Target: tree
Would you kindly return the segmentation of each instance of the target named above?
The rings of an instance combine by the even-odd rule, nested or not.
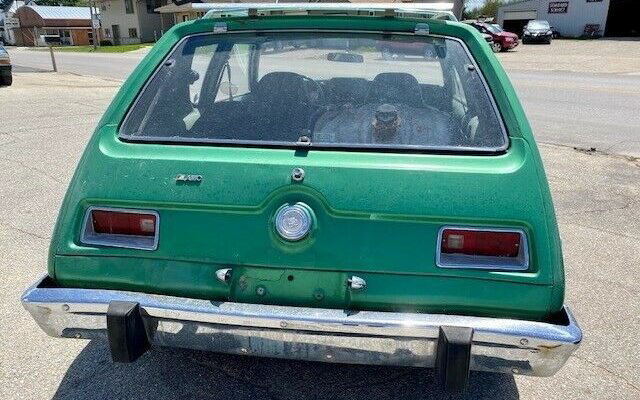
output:
[[[465,8],[465,13],[463,14],[463,18],[468,19],[475,19],[480,16],[493,17],[497,17],[498,9],[504,4],[508,3],[510,1],[500,0],[485,0],[482,6],[471,9]]]
[[[0,0],[0,10],[2,10],[10,6],[13,1],[14,0]]]

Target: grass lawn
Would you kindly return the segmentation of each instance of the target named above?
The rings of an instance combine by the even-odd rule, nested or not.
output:
[[[95,52],[104,53],[121,53],[128,52],[140,49],[146,47],[153,45],[151,44],[133,44],[129,45],[105,46],[101,46],[96,49]],[[94,52],[93,46],[62,46],[58,47],[54,47],[54,51],[75,52]]]

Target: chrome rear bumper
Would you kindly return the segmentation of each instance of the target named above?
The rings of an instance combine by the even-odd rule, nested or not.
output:
[[[238,354],[332,362],[433,367],[436,363],[438,340],[442,327],[464,327],[473,329],[469,369],[475,370],[539,376],[550,376],[560,369],[581,341],[582,333],[568,307],[564,309],[565,322],[558,324],[507,319],[430,314],[338,310],[220,302],[123,291],[51,287],[46,278],[37,282],[23,294],[22,303],[45,333],[55,337],[94,338],[107,336],[107,311],[112,300],[138,303],[147,338],[151,344]]]

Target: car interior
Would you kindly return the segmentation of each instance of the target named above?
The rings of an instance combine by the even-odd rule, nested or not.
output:
[[[320,146],[354,146],[383,145],[429,147],[467,147],[490,148],[500,147],[504,142],[501,127],[478,73],[467,64],[453,63],[444,55],[433,62],[442,73],[442,84],[421,83],[409,72],[379,72],[371,78],[342,76],[313,78],[286,69],[267,72],[260,76],[261,56],[273,55],[276,49],[290,53],[292,66],[296,61],[293,55],[301,46],[283,50],[281,45],[260,43],[251,45],[247,63],[241,68],[229,60],[234,57],[233,43],[218,44],[207,67],[198,72],[192,69],[194,49],[181,48],[182,58],[176,54],[165,62],[145,90],[154,94],[140,110],[133,110],[128,119],[141,121],[129,135],[171,139],[228,143],[294,144],[302,142]],[[352,51],[329,52],[328,59],[362,62],[363,57],[349,57]],[[376,64],[381,62],[378,55],[369,55],[366,62],[378,70]],[[238,92],[237,77],[247,78],[247,88]],[[191,93],[189,85],[198,82],[201,88],[196,96]],[[126,120],[120,135],[127,136],[129,128]],[[423,68],[421,62],[414,62],[409,70]],[[339,72],[343,61],[336,61],[335,68]],[[394,61],[383,61],[392,66]],[[146,92],[141,97],[150,97]],[[360,64],[358,68],[370,66]]]

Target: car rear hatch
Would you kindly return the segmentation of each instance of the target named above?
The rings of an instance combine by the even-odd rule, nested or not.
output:
[[[106,123],[95,133],[73,179],[54,234],[49,273],[60,285],[127,289],[207,299],[359,310],[405,310],[542,319],[562,306],[562,265],[556,249],[557,235],[548,191],[536,148],[516,134],[509,138],[507,150],[483,151],[387,151],[371,149],[319,148],[312,146],[237,146],[119,138],[119,123]],[[440,235],[444,228],[522,231],[527,261],[523,268],[506,270],[486,265],[482,268],[458,267],[446,268],[436,262],[443,251]],[[157,246],[151,250],[105,246],[83,240],[91,207],[156,212]],[[312,213],[312,229],[304,239],[290,242],[277,235],[275,217],[282,205],[304,203]],[[144,81],[133,79],[123,89],[110,117],[123,116],[132,97],[126,90],[139,91]],[[367,283],[365,288],[349,287],[355,277]],[[304,169],[304,179],[292,178],[295,169]],[[456,28],[473,37],[470,28]],[[162,56],[152,52],[149,63]],[[217,272],[230,269],[226,279]]]

